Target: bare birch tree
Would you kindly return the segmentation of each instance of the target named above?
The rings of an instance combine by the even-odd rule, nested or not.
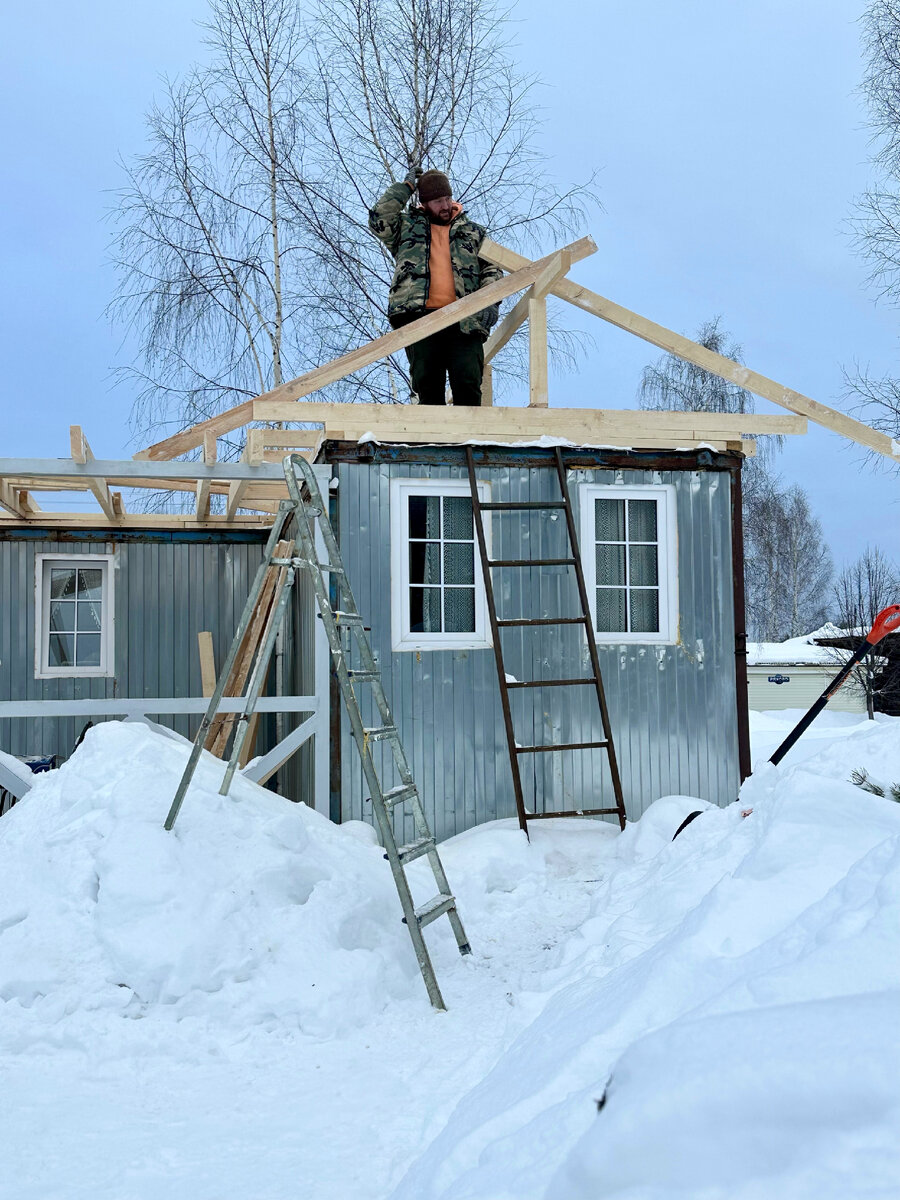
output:
[[[117,217],[116,258],[121,280],[113,314],[130,325],[140,347],[139,361],[123,374],[138,385],[132,416],[134,432],[145,437],[162,428],[181,428],[209,417],[283,381],[317,360],[317,346],[308,336],[304,313],[309,304],[307,234],[285,195],[288,183],[300,174],[304,139],[301,112],[309,88],[300,62],[306,38],[291,0],[213,0],[206,31],[211,60],[169,87],[148,115],[149,150],[129,165]]]
[[[575,229],[591,196],[587,186],[560,190],[549,177],[539,148],[535,82],[518,74],[505,39],[507,16],[489,0],[314,0],[303,10],[296,0],[211,0],[207,33],[208,61],[171,86],[149,115],[149,150],[129,164],[118,215],[116,253],[121,278],[114,314],[129,324],[139,343],[139,361],[124,373],[138,387],[132,422],[137,436],[174,431],[222,411],[384,332],[392,264],[367,227],[367,210],[389,182],[405,177],[411,165],[439,167],[450,173],[457,195],[497,235],[527,248]],[[323,398],[397,400],[409,393],[405,357],[332,385]],[[563,332],[555,347],[565,353],[573,345]]]
[[[861,89],[867,105],[871,132],[872,158],[877,180],[857,201],[854,223],[856,248],[870,264],[869,282],[881,297],[894,305],[900,304],[900,0],[872,0],[862,15],[862,46],[866,67]],[[857,411],[868,423],[893,437],[900,437],[900,379],[889,375],[878,377],[857,368],[844,372],[848,399],[858,400]],[[884,465],[883,456],[870,456],[879,465]]]
[[[456,199],[499,240],[508,241],[526,251],[557,242],[579,228],[592,199],[591,184],[564,186],[551,177],[539,146],[540,120],[536,80],[519,72],[508,46],[508,14],[491,0],[316,0],[311,23],[316,89],[308,117],[309,151],[316,165],[317,189],[298,183],[293,198],[317,236],[317,302],[323,346],[331,358],[385,330],[388,290],[395,265],[383,245],[371,236],[367,223],[368,210],[388,184],[404,179],[412,167],[437,168],[450,175]],[[335,397],[395,400],[410,389],[404,355],[330,389]],[[556,354],[572,354],[574,342],[556,320],[551,331]],[[494,364],[502,379],[505,367],[516,374],[516,346]]]

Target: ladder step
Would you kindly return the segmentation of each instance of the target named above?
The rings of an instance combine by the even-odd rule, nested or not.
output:
[[[361,616],[357,614],[350,614],[337,611],[334,614],[335,623],[339,626],[346,627],[363,627],[363,620]]]
[[[498,619],[496,623],[498,627],[529,626],[547,626],[572,624],[585,625],[587,620],[582,616],[577,617],[547,618]]]
[[[550,565],[574,565],[577,559],[571,558],[552,558],[554,559],[492,560],[488,560],[488,567],[526,567]]]
[[[364,728],[364,735],[368,741],[386,740],[398,737],[398,732],[395,726],[390,725],[378,727]]]
[[[372,671],[349,669],[348,674],[351,680],[363,682],[376,681],[379,677],[378,671]]]
[[[591,678],[585,678],[562,680],[549,680],[529,681],[525,682],[519,681],[509,681],[506,685],[509,689],[516,688],[530,688],[543,687],[566,686],[591,685],[597,682],[592,676]]]
[[[451,895],[438,894],[431,900],[415,910],[416,919],[419,926],[423,927],[429,924],[455,906],[455,898]],[[406,917],[402,919],[406,924]]]
[[[409,800],[417,796],[417,788],[415,784],[401,784],[391,789],[382,796],[386,807],[390,809],[397,805]]]
[[[601,741],[564,744],[554,744],[535,746],[515,746],[516,754],[527,753],[562,751],[591,748],[602,748],[608,746],[608,741],[605,740]]]
[[[401,862],[405,865],[417,859],[430,851],[435,845],[433,837],[429,837],[418,838],[416,841],[409,843],[398,848],[397,852]],[[389,856],[385,852],[384,857],[387,860]]]
[[[504,510],[508,511],[541,510],[559,510],[567,508],[564,501],[540,501],[536,502],[482,502],[479,506],[481,510]]]
[[[537,814],[527,813],[527,821],[545,819],[550,819],[556,817],[584,816],[603,815],[620,815],[618,808],[606,808],[604,809],[583,809],[541,813]]]

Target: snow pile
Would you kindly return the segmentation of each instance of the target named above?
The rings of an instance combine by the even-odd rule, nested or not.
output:
[[[840,713],[778,769],[763,765],[728,809],[683,796],[660,799],[620,836],[615,825],[575,820],[537,822],[529,844],[513,822],[494,822],[443,843],[442,855],[474,953],[461,959],[445,920],[426,931],[448,1012],[436,1015],[428,1006],[387,867],[367,828],[339,827],[239,780],[231,799],[216,796],[222,766],[207,758],[172,835],[161,829],[187,748],[136,725],[102,725],[61,771],[34,778],[34,790],[0,822],[0,1071],[5,1096],[1,1200],[192,1200],[196,1197],[340,1200],[865,1200],[896,1196],[900,1177],[900,955],[900,805],[846,782],[855,767],[881,779],[900,779],[900,720],[857,722]],[[780,741],[793,721],[762,718],[761,735]],[[693,808],[703,813],[673,841],[673,832]],[[421,888],[428,873],[421,860],[410,868]]]
[[[165,832],[163,823],[186,761],[187,746],[136,723],[107,722],[90,730],[81,748],[61,770],[33,777],[33,790],[0,821],[0,993],[8,1031],[13,1011],[29,1010],[33,1024],[51,1023],[78,1010],[105,1011],[128,1017],[200,1017],[219,1024],[294,1027],[321,1037],[336,1034],[418,984],[392,881],[370,829],[362,825],[337,827],[304,806],[295,805],[237,777],[228,798],[217,794],[224,766],[205,754],[173,832]]]
[[[841,637],[853,632],[841,629],[833,624],[828,623],[807,635],[791,638],[779,643],[759,642],[747,642],[748,665],[786,664],[832,665],[836,674],[841,660],[840,655],[832,647],[817,645],[817,639]],[[859,632],[860,641],[867,631]]]
[[[900,1003],[900,804],[865,794],[848,783],[848,748],[839,744],[787,772],[768,767],[745,785],[740,804],[721,810],[680,796],[661,800],[612,844],[588,914],[569,947],[569,975],[483,1081],[460,1099],[451,1119],[394,1192],[395,1200],[538,1200],[644,1200],[893,1196],[900,1176],[900,1044],[896,1035]],[[876,724],[853,750],[872,773],[900,776],[900,723]],[[673,843],[671,834],[689,807],[706,809]]]

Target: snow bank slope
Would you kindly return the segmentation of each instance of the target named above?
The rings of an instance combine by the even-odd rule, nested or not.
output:
[[[617,840],[578,943],[571,944],[570,977],[479,1086],[462,1098],[443,1131],[407,1173],[394,1200],[638,1200],[834,1197],[894,1196],[900,1181],[900,1053],[896,1031],[900,1004],[900,804],[866,795],[845,781],[851,765],[862,765],[900,779],[900,722],[871,728],[852,748],[859,764],[836,746],[785,772],[768,769],[746,784],[740,805],[753,804],[753,816],[741,821],[739,807],[708,810],[672,843],[685,798],[662,799]]]
[[[58,771],[34,777],[34,788],[0,823],[0,1000],[5,1001],[0,1041],[12,1030],[12,1013],[28,1010],[33,1029],[80,1010],[179,1019],[190,1015],[235,1026],[287,1027],[326,1037],[354,1024],[418,984],[390,873],[367,829],[335,826],[303,805],[293,805],[239,778],[227,798],[217,795],[223,765],[205,754],[173,833],[162,826],[186,760],[187,747],[139,724],[112,722],[93,728],[76,754]]]

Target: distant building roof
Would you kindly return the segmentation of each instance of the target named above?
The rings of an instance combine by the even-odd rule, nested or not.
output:
[[[830,623],[808,634],[778,643],[748,642],[748,665],[836,665],[836,656],[833,648],[816,644],[819,639],[844,638],[848,632]]]

